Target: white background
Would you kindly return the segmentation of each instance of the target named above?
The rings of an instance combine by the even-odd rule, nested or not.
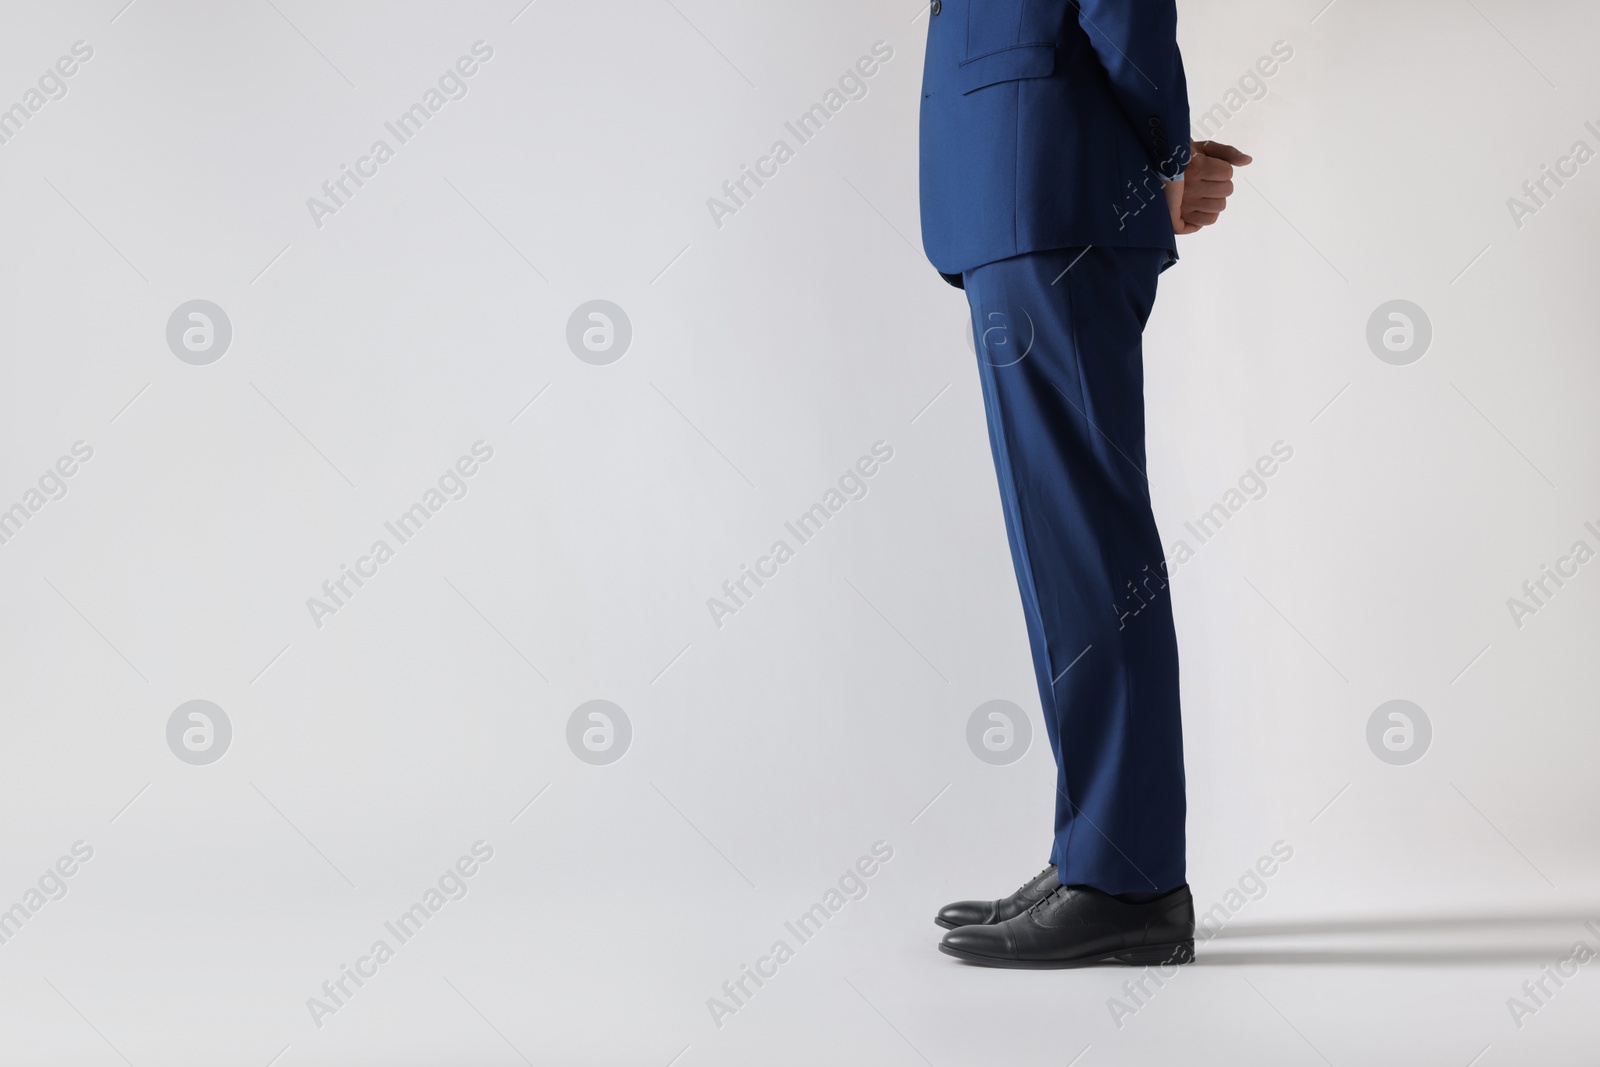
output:
[[[0,107],[16,102],[79,39],[94,55],[0,150],[0,508],[12,505],[79,439],[95,454],[0,550],[0,907],[10,906],[80,839],[95,854],[0,950],[0,1060],[20,1064],[1133,1064],[1591,1063],[1600,969],[1585,967],[1518,1029],[1505,1003],[1600,920],[1594,683],[1600,564],[1590,563],[1519,629],[1505,602],[1597,523],[1595,239],[1600,163],[1590,163],[1519,229],[1505,202],[1600,120],[1593,6],[1484,0],[1182,3],[1180,32],[1197,117],[1280,40],[1295,53],[1217,135],[1256,154],[1221,225],[1182,242],[1146,337],[1150,475],[1166,543],[1281,439],[1294,457],[1175,577],[1188,767],[1190,884],[1205,909],[1280,839],[1295,853],[1199,960],[1119,1026],[1107,1004],[1134,971],[996,972],[940,956],[931,914],[951,898],[1003,895],[1046,862],[1053,773],[1043,736],[1012,766],[982,764],[964,740],[972,709],[995,698],[1038,709],[987,444],[964,302],[920,257],[916,120],[927,12],[911,0],[547,0],[447,5],[102,1],[4,7]],[[854,501],[719,630],[704,604],[879,439],[895,454]],[[306,1001],[479,839],[495,857],[337,1013],[314,1026]],[[305,604],[479,439],[495,456],[338,614],[316,627]],[[495,50],[467,87],[319,229],[305,205],[478,39]],[[706,1004],[877,840],[895,857],[736,1014],[715,1025]],[[895,56],[737,215],[716,226],[705,204],[882,39]],[[1367,717],[1395,697],[1423,706],[1435,733],[1423,760],[1390,767],[1366,747]],[[1435,336],[1420,362],[1392,367],[1366,346],[1367,317],[1392,298],[1425,308]],[[168,315],[196,297],[226,309],[234,340],[219,362],[193,367],[166,347]],[[235,733],[222,760],[191,767],[166,747],[167,717],[197,697],[223,707]],[[601,697],[627,711],[633,745],[610,766],[581,763],[564,740],[573,709]],[[634,339],[620,362],[594,367],[568,350],[566,320],[592,298],[624,307]]]

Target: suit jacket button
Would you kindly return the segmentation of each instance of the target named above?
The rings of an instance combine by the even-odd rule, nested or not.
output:
[[[942,5],[941,0],[931,0],[930,6],[931,14],[937,16],[941,11]]]

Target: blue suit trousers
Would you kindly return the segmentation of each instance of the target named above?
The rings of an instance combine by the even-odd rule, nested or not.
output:
[[[1141,335],[1171,251],[1159,248],[1090,247],[1031,252],[964,271],[990,439],[1046,727],[1057,766],[1054,841],[1050,857],[1063,884],[1086,884],[1110,893],[1167,891],[1185,883],[1185,796],[1177,645],[1165,567],[1146,477]]]

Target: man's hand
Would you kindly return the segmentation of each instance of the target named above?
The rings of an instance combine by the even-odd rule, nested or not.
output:
[[[1252,162],[1252,157],[1229,145],[1213,141],[1192,141],[1192,155],[1181,182],[1168,183],[1164,189],[1175,233],[1180,235],[1193,233],[1216,222],[1234,190],[1232,179],[1234,166],[1243,166]]]

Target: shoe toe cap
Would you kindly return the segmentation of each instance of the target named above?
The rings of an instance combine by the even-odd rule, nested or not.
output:
[[[956,928],[964,926],[988,924],[994,921],[994,912],[993,903],[989,901],[961,901],[944,906],[937,914],[936,921],[941,925],[951,928]]]
[[[1009,932],[1001,925],[971,925],[955,929],[944,935],[941,945],[955,954],[1002,959],[1010,958],[1014,954]]]

